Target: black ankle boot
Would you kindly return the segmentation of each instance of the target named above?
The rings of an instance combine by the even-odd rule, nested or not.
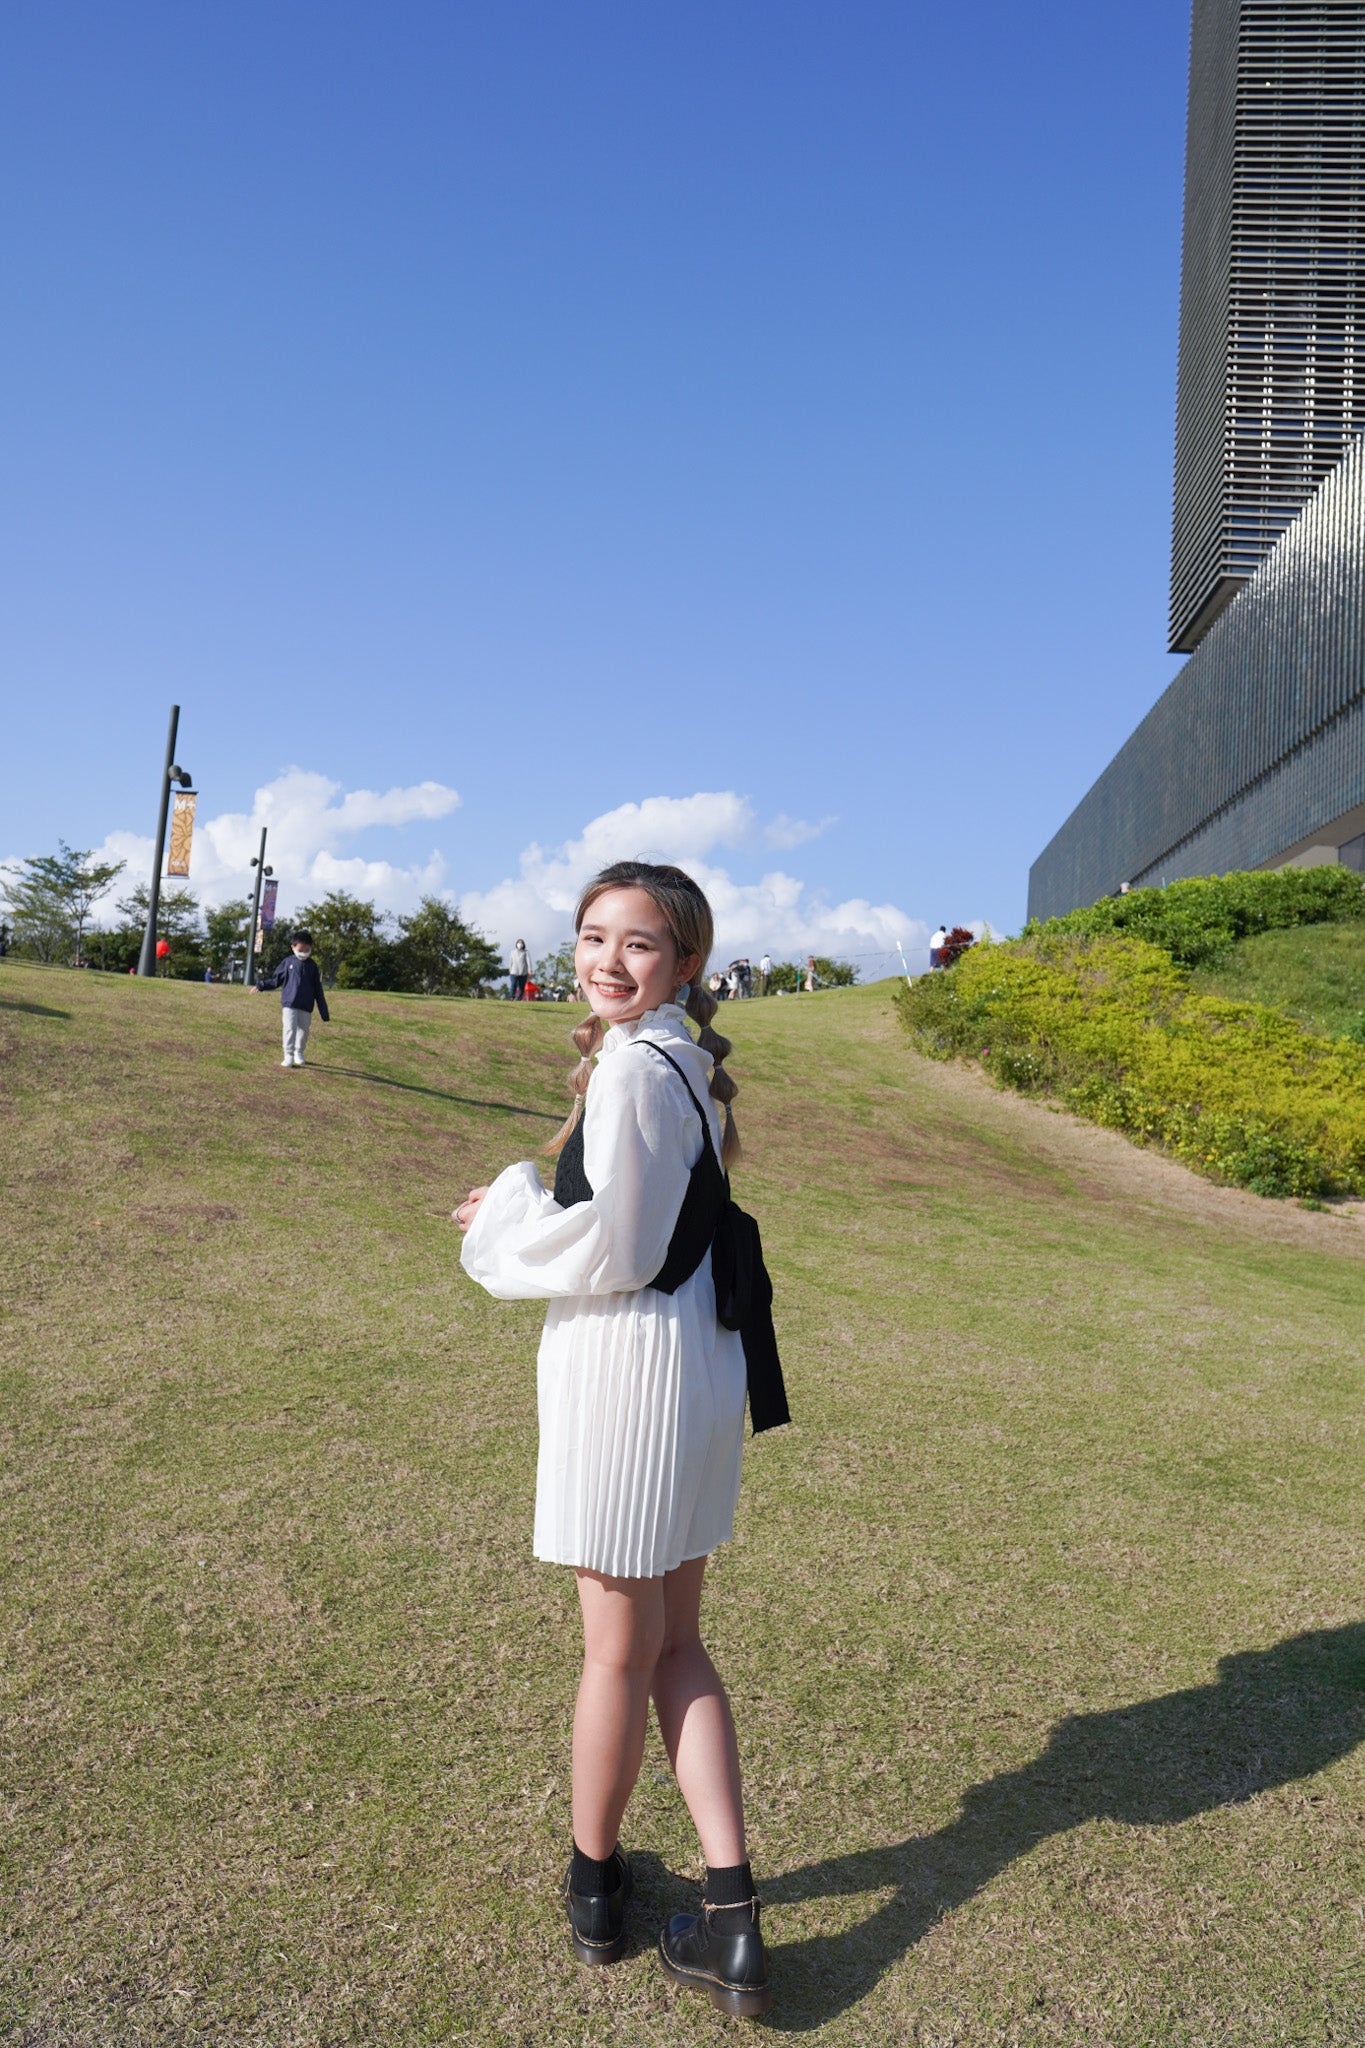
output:
[[[578,1961],[591,1965],[610,1964],[619,1959],[626,1946],[626,1909],[632,1886],[632,1875],[628,1859],[618,1845],[612,1856],[619,1869],[621,1882],[614,1890],[604,1894],[579,1894],[571,1888],[572,1866],[565,1876],[562,1891],[570,1924],[573,1950]]]
[[[720,1908],[704,1905],[701,1915],[675,1914],[660,1934],[660,1957],[665,1974],[675,1982],[706,1990],[717,2008],[733,2016],[759,2016],[772,2004],[766,1957],[760,1926],[760,1902],[755,1896],[745,1906]]]

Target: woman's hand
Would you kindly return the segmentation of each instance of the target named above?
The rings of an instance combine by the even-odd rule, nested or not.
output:
[[[463,1232],[469,1230],[479,1205],[489,1191],[485,1186],[473,1190],[462,1205],[452,1212],[453,1219]]]

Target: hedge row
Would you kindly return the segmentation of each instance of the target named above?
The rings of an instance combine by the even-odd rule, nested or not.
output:
[[[1054,1098],[1096,1122],[1161,1146],[1213,1178],[1269,1195],[1365,1194],[1365,1046],[1318,1038],[1278,1010],[1191,993],[1186,972],[1169,950],[1136,936],[1074,928],[1086,912],[1031,928],[1020,940],[972,949],[950,972],[920,978],[896,998],[915,1045],[932,1058],[972,1058],[1004,1085]],[[1187,941],[1218,926],[1193,894],[1201,884],[1182,884],[1189,913],[1173,919]],[[1355,895],[1319,884],[1299,898],[1302,909],[1337,902],[1358,916],[1359,881],[1350,876]],[[1260,900],[1260,913],[1287,908],[1287,891]],[[1224,877],[1231,883],[1279,881],[1280,877]],[[1242,899],[1249,915],[1259,907],[1250,889]],[[1308,870],[1306,876],[1341,876],[1342,870]],[[1323,920],[1279,916],[1275,923]]]
[[[1135,890],[1045,922],[1030,921],[1021,937],[1027,940],[1046,934],[1125,935],[1146,940],[1166,950],[1180,965],[1191,968],[1217,960],[1241,938],[1263,931],[1294,926],[1365,919],[1365,889],[1359,875],[1334,864],[1302,869],[1236,872],[1224,876],[1177,881],[1165,887]]]

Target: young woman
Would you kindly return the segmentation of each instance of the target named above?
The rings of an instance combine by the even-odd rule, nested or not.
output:
[[[742,1336],[718,1324],[710,1248],[721,1168],[738,1149],[728,1105],[737,1089],[721,1065],[731,1046],[708,1027],[716,1005],[700,982],[713,942],[712,912],[696,882],[675,868],[626,861],[606,869],[586,888],[577,910],[576,972],[594,1015],[573,1034],[582,1057],[573,1077],[574,1110],[550,1150],[560,1152],[552,1198],[529,1160],[511,1167],[457,1209],[465,1270],[498,1299],[548,1298],[538,1369],[540,1435],[534,1545],[536,1556],[576,1570],[585,1651],[573,1725],[573,1857],[563,1886],[574,1952],[582,1963],[612,1963],[624,1952],[631,1875],[618,1832],[641,1763],[651,1696],[669,1758],[699,1835],[707,1867],[702,1914],[675,1914],[660,1934],[661,1963],[673,1980],[704,1988],[724,2011],[754,2016],[770,2005],[767,1965],[745,1840],[738,1751],[728,1699],[698,1631],[706,1556],[732,1535],[741,1461],[747,1371]],[[703,1027],[694,1040],[685,1015]]]

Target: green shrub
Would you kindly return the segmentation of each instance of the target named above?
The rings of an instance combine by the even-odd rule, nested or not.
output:
[[[1265,1194],[1310,1196],[1365,1191],[1365,1046],[1318,1038],[1274,1008],[1191,993],[1187,975],[1166,950],[1135,936],[1072,933],[1058,920],[1006,945],[976,947],[947,975],[923,976],[896,997],[914,1044],[931,1057],[971,1057],[1005,1086],[1057,1098],[1092,1121],[1160,1145],[1208,1175]]]
[[[1135,890],[1045,922],[1031,921],[1023,933],[1025,939],[1063,933],[1088,936],[1127,935],[1162,947],[1182,966],[1193,967],[1219,959],[1240,938],[1257,932],[1293,926],[1365,920],[1365,886],[1357,874],[1335,864],[1316,867],[1244,872],[1174,882],[1166,887]]]

